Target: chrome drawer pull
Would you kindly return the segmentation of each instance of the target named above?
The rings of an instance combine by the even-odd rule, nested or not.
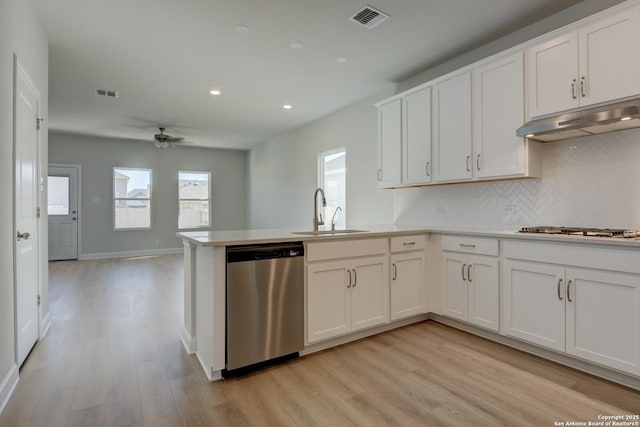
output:
[[[414,241],[412,242],[404,242],[403,245],[406,246],[412,246],[416,244],[416,242]]]
[[[474,244],[466,244],[460,243],[459,246],[465,248],[474,248],[477,246]]]

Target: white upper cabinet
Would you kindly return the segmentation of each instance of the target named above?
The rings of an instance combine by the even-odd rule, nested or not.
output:
[[[391,188],[403,185],[412,185],[425,184],[431,182],[431,87],[423,87],[418,89],[384,102],[378,105],[379,119],[379,168],[378,173],[379,187],[386,188]]]
[[[434,177],[436,182],[468,180],[472,177],[471,139],[472,135],[471,117],[472,113],[471,96],[471,72],[465,72],[436,83],[434,90],[433,133],[434,137],[433,142]]]
[[[403,184],[423,184],[431,182],[431,173],[432,169],[431,158],[431,87],[425,87],[403,96],[404,107],[403,114],[403,159],[402,164],[403,168]]]
[[[378,105],[379,143],[379,151],[378,156],[379,162],[378,177],[379,187],[394,187],[401,184],[402,123],[402,98],[396,98],[382,104]]]
[[[527,175],[528,148],[529,142],[515,135],[515,130],[524,123],[524,76],[523,53],[518,53],[480,66],[473,70],[473,175],[478,178],[489,178]]]
[[[582,26],[577,30],[561,35],[531,48],[527,51],[528,95],[529,116],[535,117],[640,94],[640,77],[637,72],[640,65],[640,50],[633,45],[640,36],[640,6],[636,6],[613,14],[606,15]]]

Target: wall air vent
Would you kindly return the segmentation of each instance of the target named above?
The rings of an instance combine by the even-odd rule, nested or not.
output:
[[[369,5],[367,5],[354,14],[349,20],[357,23],[369,29],[371,29],[378,25],[388,18],[390,16],[379,10]]]
[[[104,96],[108,97],[117,98],[119,97],[119,93],[118,91],[103,89],[96,88],[96,94],[100,96]]]

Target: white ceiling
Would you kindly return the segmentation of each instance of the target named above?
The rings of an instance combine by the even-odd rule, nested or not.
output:
[[[199,146],[246,149],[380,91],[418,72],[579,2],[573,0],[170,0],[33,0],[50,41],[49,130],[122,138],[151,138],[160,124],[166,126],[170,134],[183,137]],[[367,29],[347,20],[367,2],[392,17],[373,29]],[[95,88],[119,90],[119,98],[97,97]],[[249,33],[239,33],[234,29],[239,25],[248,26]],[[221,90],[222,96],[214,97],[207,92],[214,88]],[[303,49],[295,50],[289,46],[293,42],[303,43]],[[293,104],[293,110],[281,109],[284,103]],[[337,63],[337,57],[348,57],[347,63]]]

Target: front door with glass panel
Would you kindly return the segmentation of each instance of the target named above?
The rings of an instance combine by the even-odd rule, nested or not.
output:
[[[78,258],[78,168],[71,166],[50,166],[48,176],[48,228],[49,260],[66,260]]]

